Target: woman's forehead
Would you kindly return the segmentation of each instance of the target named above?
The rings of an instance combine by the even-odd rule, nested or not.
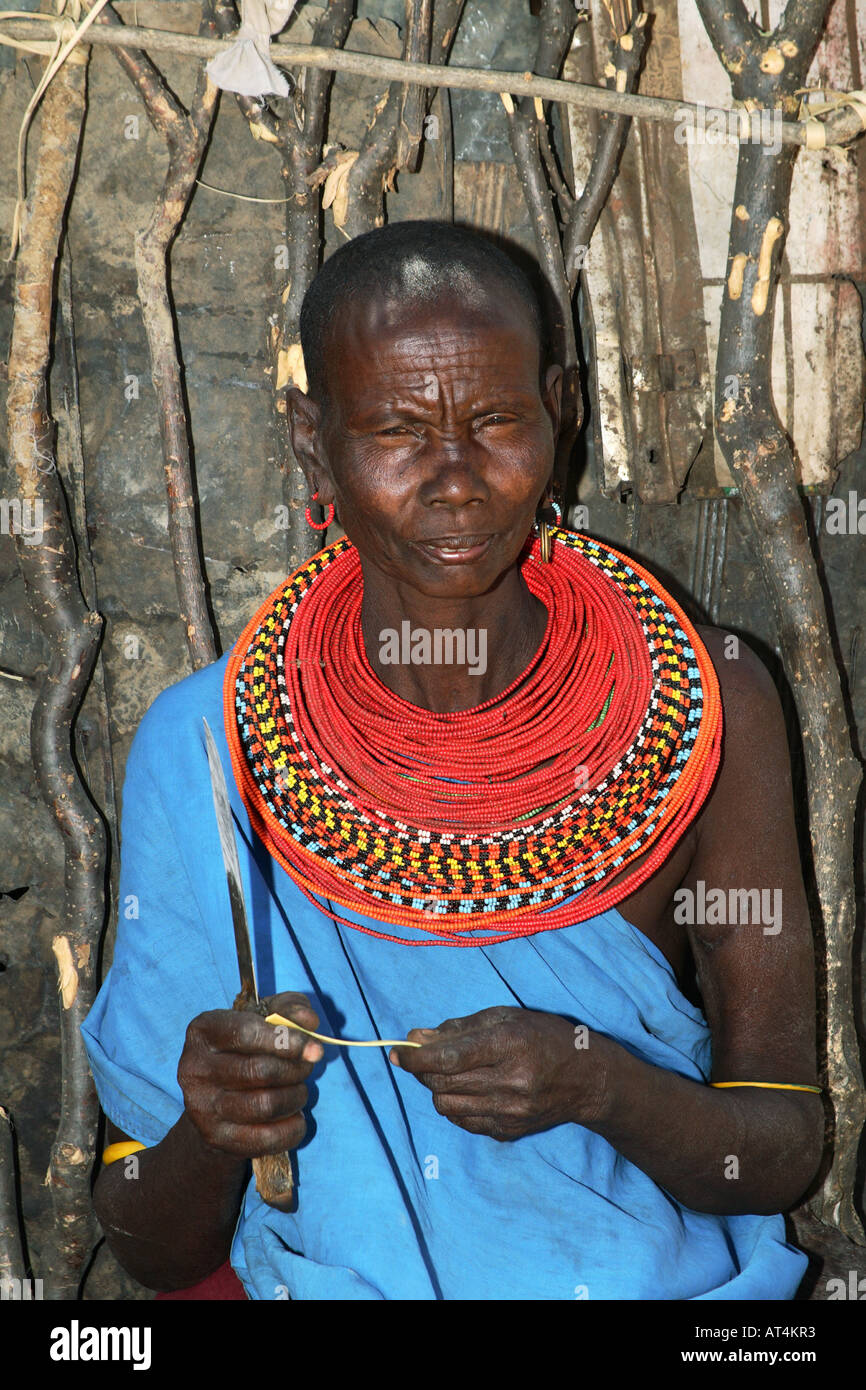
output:
[[[521,375],[536,376],[539,347],[534,325],[522,305],[506,297],[468,305],[449,295],[432,301],[410,304],[380,300],[353,303],[335,321],[327,344],[326,361],[333,391],[353,393],[356,386],[416,369],[419,373],[477,373],[494,368]]]

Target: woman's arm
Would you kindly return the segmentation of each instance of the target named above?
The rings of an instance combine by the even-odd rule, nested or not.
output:
[[[134,1155],[135,1161],[119,1160],[101,1169],[94,1190],[94,1207],[108,1245],[123,1268],[143,1286],[163,1291],[185,1288],[204,1279],[227,1260],[249,1169],[247,1161],[208,1148],[185,1111],[160,1144]],[[121,1142],[129,1137],[108,1121],[108,1143]]]
[[[399,1053],[399,1062],[432,1089],[437,1110],[465,1129],[505,1140],[572,1121],[594,1130],[686,1207],[716,1213],[770,1213],[786,1209],[800,1197],[820,1165],[824,1111],[818,1094],[754,1089],[715,1090],[644,1062],[613,1040],[589,1031],[578,1048],[568,1019],[506,1006],[443,1023],[426,1047]],[[742,641],[736,658],[725,661],[725,633],[702,631],[720,677],[725,718],[723,765],[699,821],[695,853],[682,887],[691,891],[695,917],[715,916],[705,908],[710,890],[720,889],[742,918],[745,893],[758,891],[763,920],[686,922],[713,1044],[713,1080],[816,1084],[815,1011],[812,938],[795,832],[787,740],[779,701],[768,673]],[[672,915],[689,901],[676,894],[668,908]],[[423,1042],[423,1033],[413,1031],[408,1038]]]
[[[725,719],[722,769],[698,825],[697,849],[674,908],[685,918],[705,1011],[713,1039],[713,1079],[816,1085],[814,960],[811,929],[798,852],[786,731],[777,692],[763,664],[742,641],[734,642],[717,628],[700,630],[719,675]],[[801,1196],[820,1164],[824,1124],[821,1097],[812,1093],[744,1088],[710,1091],[656,1069],[608,1046],[610,1072],[596,1119],[590,1125],[686,1204],[700,1210],[769,1212],[787,1209]]]
[[[136,1153],[134,1164],[121,1159],[102,1168],[94,1192],[94,1206],[108,1243],[119,1262],[140,1284],[163,1291],[187,1287],[205,1278],[227,1260],[252,1157],[296,1149],[307,1130],[302,1111],[307,1102],[306,1080],[323,1053],[322,1045],[293,1030],[277,1030],[256,1014],[217,1010],[200,1015],[189,1026],[177,1076],[185,1099],[184,1112],[159,1144]],[[270,1007],[313,1030],[319,1022],[304,996],[293,993],[275,996]],[[109,1143],[128,1138],[109,1122]]]
[[[817,1170],[822,1150],[824,1122],[820,1095],[809,1093],[754,1089],[714,1090],[643,1062],[605,1037],[590,1034],[589,1047],[606,1074],[602,1099],[590,1115],[578,1108],[576,1121],[602,1135],[620,1152],[688,1209],[722,1214],[771,1213],[787,1210],[800,1198]]]

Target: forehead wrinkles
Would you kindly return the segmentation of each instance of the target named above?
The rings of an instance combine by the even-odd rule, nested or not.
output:
[[[493,304],[482,314],[458,303],[439,313],[420,305],[414,308],[389,301],[367,302],[352,305],[336,327],[338,335],[330,341],[329,380],[332,411],[344,418],[404,404],[413,408],[471,408],[479,397],[485,405],[497,394],[535,395],[538,391],[537,346],[531,323],[524,324],[509,304]]]
[[[375,356],[377,374],[410,379],[417,376],[419,380],[431,372],[446,374],[464,373],[468,370],[482,371],[489,367],[500,371],[508,355],[502,344],[491,345],[475,342],[432,344],[426,341],[417,345],[408,346],[402,343],[381,349]]]
[[[444,333],[440,335],[405,335],[393,342],[376,344],[368,359],[373,367],[373,385],[386,392],[434,398],[443,395],[461,397],[470,395],[482,384],[486,387],[492,379],[499,386],[525,387],[535,381],[532,367],[527,374],[520,343],[509,334],[477,336],[464,334]],[[363,392],[364,386],[358,381],[357,386]]]
[[[514,337],[505,331],[496,332],[491,326],[480,325],[475,329],[470,328],[462,329],[448,326],[412,329],[408,328],[400,332],[384,332],[373,336],[374,351],[384,357],[433,358],[442,356],[459,358],[471,355],[482,347],[487,351],[498,351],[501,339]]]

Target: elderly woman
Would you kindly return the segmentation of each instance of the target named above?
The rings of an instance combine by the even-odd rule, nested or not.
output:
[[[606,545],[552,526],[551,488],[562,373],[548,361],[539,306],[527,281],[504,254],[478,235],[439,223],[401,223],[356,239],[328,259],[307,295],[300,324],[309,388],[287,395],[293,447],[327,523],[336,513],[347,534],[302,566],[264,602],[228,656],[161,694],[142,722],[129,757],[124,793],[122,911],[112,969],[84,1030],[112,1144],[95,1192],[98,1214],[116,1256],[143,1283],[165,1291],[200,1281],[229,1257],[251,1299],[790,1299],[807,1263],[785,1240],[782,1212],[803,1194],[821,1158],[822,1109],[815,1078],[812,942],[797,854],[785,729],[771,679],[747,647],[712,629],[698,633],[654,577]],[[231,788],[261,993],[296,1025],[345,1040],[405,1039],[420,1046],[342,1048],[230,1009],[239,979],[201,726],[212,725]],[[249,1159],[288,1151],[296,1174],[294,1207],[264,1202],[250,1176]]]

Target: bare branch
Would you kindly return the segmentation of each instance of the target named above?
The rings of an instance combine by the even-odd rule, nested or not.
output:
[[[303,131],[295,127],[281,145],[283,181],[288,199],[286,203],[287,285],[278,308],[279,318],[271,336],[272,369],[276,411],[280,421],[281,465],[289,507],[288,562],[292,567],[319,547],[325,538],[305,525],[303,509],[290,505],[303,498],[306,486],[300,467],[293,455],[287,424],[285,388],[292,384],[305,386],[300,349],[299,320],[302,301],[321,263],[321,190],[311,181],[322,160],[327,110],[334,74],[332,70],[307,71],[304,90]],[[318,22],[313,37],[315,44],[340,49],[345,42],[351,27],[354,6],[351,0],[329,0],[328,8]],[[278,129],[278,134],[294,123],[287,119]]]
[[[173,555],[180,613],[193,670],[216,660],[216,648],[208,610],[195,505],[190,446],[180,363],[178,358],[173,308],[168,287],[168,254],[192,194],[219,92],[202,70],[190,116],[169,129],[169,163],[161,193],[147,226],[135,238],[135,257],[140,301],[150,351],[152,380],[158,401],[168,500],[168,526]]]
[[[12,1117],[4,1107],[0,1106],[0,1289],[6,1279],[22,1280],[26,1273],[26,1267],[22,1236],[22,1229],[18,1200],[14,1133]]]
[[[319,267],[321,252],[321,195],[314,174],[321,167],[327,107],[334,70],[322,68],[307,71],[302,107],[294,106],[300,117],[278,117],[265,98],[237,97],[253,136],[273,144],[280,154],[282,176],[287,196],[285,206],[286,225],[287,285],[274,314],[268,343],[276,413],[279,417],[280,465],[287,494],[289,523],[287,530],[288,563],[293,567],[315,548],[319,540],[303,523],[303,512],[293,505],[303,494],[305,485],[301,471],[292,454],[286,419],[285,387],[295,384],[305,388],[299,342],[298,321],[304,296]],[[354,10],[353,0],[330,0],[312,35],[316,45],[340,47],[348,37]],[[236,28],[237,18],[232,0],[219,0],[214,17],[219,32],[229,34]],[[296,98],[299,83],[294,79]]]
[[[570,288],[573,294],[580,276],[580,271],[598,219],[610,193],[631,122],[628,116],[603,114],[598,117],[598,135],[586,184],[571,214],[564,240],[564,254]],[[631,91],[637,82],[646,44],[646,14],[637,13],[625,34],[615,35],[611,47],[611,65],[615,70],[611,78],[619,93]]]
[[[577,21],[573,0],[543,0],[540,13],[534,72],[541,77],[558,78],[570,47]],[[542,102],[535,98],[521,101],[521,109],[528,113],[530,100],[537,119],[537,134],[539,147],[547,177],[560,202],[560,211],[567,217],[573,204],[573,194],[562,174],[554,151]]]
[[[53,1298],[74,1298],[97,1234],[89,1194],[99,1109],[79,1028],[93,1001],[97,949],[104,918],[103,883],[106,851],[104,826],[80,780],[71,749],[71,732],[95,662],[103,618],[86,607],[78,581],[75,549],[68,512],[53,453],[53,425],[48,413],[46,378],[49,365],[55,268],[66,208],[74,176],[85,109],[86,63],[69,58],[48,88],[43,101],[40,157],[22,231],[17,267],[7,402],[9,450],[21,497],[40,509],[41,534],[35,546],[16,536],[18,559],[36,620],[52,646],[52,663],[35,703],[31,724],[32,756],[43,799],[52,812],[65,841],[65,897],[63,923],[53,942],[60,975],[62,1060],[60,1116],[47,1176],[54,1208],[56,1240],[50,1263],[50,1288]]]
[[[591,110],[611,111],[644,119],[680,123],[685,113],[697,114],[700,106],[685,101],[612,91],[599,86],[534,77],[524,72],[490,71],[436,64],[408,64],[401,60],[367,54],[278,41],[270,48],[274,62],[287,68],[299,67],[385,78],[388,82],[408,83],[430,88],[511,93],[518,97],[531,96]],[[176,32],[125,26],[122,35],[115,29],[95,26],[88,31],[86,43],[183,54],[208,59],[222,51],[224,42]],[[24,39],[44,34],[45,24],[64,37],[71,35],[70,21],[51,16],[34,14],[22,20],[3,21],[4,33]],[[802,122],[783,121],[778,133],[783,145],[805,145],[808,139]],[[852,134],[862,133],[862,123],[858,123]],[[852,138],[846,133],[838,138]]]
[[[731,217],[727,282],[722,304],[716,374],[716,427],[722,451],[740,489],[751,523],[755,549],[774,612],[785,669],[796,700],[806,762],[814,872],[822,911],[826,951],[826,1072],[835,1111],[835,1152],[822,1189],[809,1205],[816,1217],[861,1242],[864,1234],[853,1204],[858,1149],[866,1112],[853,1011],[852,984],[855,908],[853,823],[862,770],[853,755],[827,611],[797,492],[792,446],[775,410],[771,381],[775,291],[784,244],[795,152],[745,144],[740,147],[733,206],[747,213]],[[762,95],[781,99],[804,81],[818,44],[827,7],[826,0],[795,6],[801,45],[761,78]],[[736,393],[725,390],[734,380]],[[776,46],[773,34],[766,51]]]
[[[348,174],[348,212],[342,231],[349,239],[384,223],[384,190],[392,187],[402,158],[412,158],[413,145],[410,135],[402,126],[402,114],[406,110],[407,86],[392,83],[383,104],[377,109],[358,156]],[[427,0],[405,0],[406,10],[402,61],[409,69],[417,69],[421,60],[410,62],[408,55],[415,49],[424,46],[429,53],[431,13]],[[424,106],[413,100],[408,108],[410,112],[422,110]],[[422,102],[426,99],[422,88]]]
[[[116,59],[140,94],[148,116],[158,133],[167,139],[169,130],[185,114],[182,107],[163,79],[162,75],[145,53],[137,53],[124,47],[113,49]],[[124,23],[109,4],[101,12],[94,23],[116,28],[125,28]],[[92,5],[84,4],[83,9],[88,12]]]
[[[511,141],[520,180],[527,206],[533,221],[539,260],[555,299],[556,315],[552,328],[554,332],[556,360],[569,364],[577,360],[571,304],[556,217],[539,155],[535,115],[516,110],[508,113]]]
[[[697,0],[697,6],[707,33],[720,60],[731,75],[737,76],[753,64],[762,44],[762,38],[756,25],[749,16],[742,0]]]
[[[311,159],[320,160],[323,141],[327,100],[333,79],[333,72],[322,69],[308,71],[304,97],[304,134]],[[317,46],[340,49],[347,38],[351,25],[354,7],[353,0],[329,0],[328,8],[318,23],[313,35],[313,43]]]
[[[538,77],[559,78],[563,63],[570,47],[577,21],[577,17],[573,0],[542,0],[539,18],[539,30],[533,71]]]
[[[568,186],[553,147],[547,122],[544,117],[539,117],[537,122],[539,147],[547,177],[559,203],[561,217],[565,221],[569,220],[575,202],[573,190]]]
[[[427,94],[424,88],[407,84],[402,90],[397,126],[397,138],[395,161],[398,168],[408,168],[411,172],[417,169],[424,119],[427,108]],[[406,39],[404,47],[404,60],[413,63],[428,63],[430,58],[432,15],[432,0],[406,0]]]
[[[564,368],[562,419],[557,452],[556,474],[560,488],[564,488],[568,458],[582,418],[582,408],[577,371],[577,347],[572,304],[557,218],[546,177],[539,146],[541,127],[547,134],[546,119],[536,99],[524,98],[518,107],[504,99],[515,163],[534,230],[537,254],[550,294],[553,359]],[[543,75],[557,77],[569,48],[576,23],[576,14],[569,0],[544,0],[540,14],[535,67]]]
[[[823,31],[829,9],[824,0],[789,0],[775,31],[766,43],[781,51],[786,58],[797,57],[787,51],[789,45],[794,45],[797,51],[814,51]]]
[[[57,413],[58,433],[58,461],[66,460],[71,531],[77,552],[79,581],[85,602],[90,609],[98,608],[98,585],[89,538],[84,454],[81,423],[78,367],[69,239],[64,240],[58,278],[58,308],[56,337],[58,366],[62,372],[63,387]],[[91,690],[101,761],[101,785],[91,783],[91,793],[104,812],[112,851],[118,844],[118,822],[116,790],[111,748],[110,724],[104,665],[104,648],[100,647],[100,655],[94,667]],[[109,902],[113,904],[116,894],[118,865],[116,856],[112,852]]]
[[[139,295],[151,360],[151,375],[158,403],[168,502],[168,528],[173,557],[180,613],[193,670],[215,661],[217,653],[207,600],[196,508],[182,370],[178,355],[174,313],[168,286],[168,255],[195,187],[195,181],[212,124],[219,93],[202,68],[188,117],[177,105],[167,109],[164,102],[165,83],[142,70],[137,59],[123,64],[142,95],[148,115],[168,143],[169,161],[162,189],[147,226],[135,236],[135,256]],[[205,6],[202,15],[202,31],[211,30],[213,22]]]
[[[432,62],[443,64],[447,62],[462,15],[466,0],[435,0],[431,42]]]
[[[177,352],[173,309],[168,288],[168,253],[186,210],[210,132],[219,92],[201,70],[189,116],[145,53],[116,48],[117,59],[141,97],[151,123],[169,146],[169,162],[161,194],[148,224],[135,238],[135,256],[140,300],[150,353],[152,378],[158,402],[168,501],[168,524],[181,617],[193,670],[212,662],[217,654],[208,606],[196,512],[182,374]],[[203,4],[199,38],[215,35],[216,28],[210,4]],[[109,4],[96,21],[117,30],[126,27]]]

